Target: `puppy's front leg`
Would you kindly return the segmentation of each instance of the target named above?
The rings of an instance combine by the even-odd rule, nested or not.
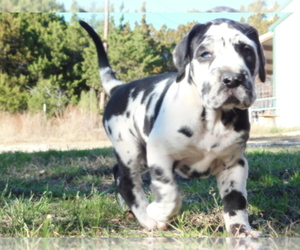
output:
[[[148,216],[158,222],[162,222],[166,223],[171,221],[178,213],[181,207],[182,199],[180,193],[179,188],[176,182],[174,173],[173,172],[173,168],[174,162],[170,156],[162,154],[159,149],[153,150],[148,148],[148,162],[150,170],[151,176],[151,189],[154,195],[153,201],[148,205],[147,210]]]
[[[248,175],[248,164],[246,159],[242,156],[233,163],[227,164],[229,163],[224,162],[224,168],[217,176],[218,187],[220,192],[221,197],[223,201],[224,209],[224,216],[226,228],[230,235],[234,237],[259,237],[261,233],[252,230],[249,224],[247,210],[246,212],[247,201],[246,182]]]

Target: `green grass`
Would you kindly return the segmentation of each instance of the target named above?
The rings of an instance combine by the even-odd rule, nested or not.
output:
[[[222,215],[222,204],[218,194],[215,178],[187,180],[177,177],[184,197],[184,202],[181,212],[168,230],[151,232],[143,229],[132,215],[122,210],[116,199],[111,169],[115,162],[111,149],[96,149],[92,150],[55,151],[28,153],[17,152],[0,154],[0,237],[186,237],[191,238],[204,236],[215,237],[226,237]],[[254,228],[272,236],[300,237],[300,147],[290,147],[248,148],[247,155],[250,166],[248,185],[249,214],[250,222]],[[151,198],[149,187],[149,177],[147,172],[143,177],[147,195]]]

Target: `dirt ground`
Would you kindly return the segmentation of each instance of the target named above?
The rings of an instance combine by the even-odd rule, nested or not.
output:
[[[98,141],[100,142],[94,141],[96,142],[68,142],[64,143],[60,142],[42,143],[14,143],[0,144],[0,153],[3,152],[11,152],[15,151],[30,152],[44,151],[55,150],[59,150],[63,151],[70,150],[81,150],[107,147],[111,147],[111,145],[110,141]]]
[[[0,144],[0,152],[11,152],[15,151],[32,152],[38,151],[59,150],[77,150],[75,149],[81,150],[97,148],[109,147],[113,146],[110,141],[89,141],[87,142],[68,142],[62,143],[64,142],[36,143],[29,143],[24,142],[16,143],[10,143]],[[248,144],[250,146],[259,146],[286,145],[288,146],[293,145],[300,145],[300,131],[298,132],[294,132],[288,133],[281,135],[276,135],[265,137],[253,137],[249,139]]]

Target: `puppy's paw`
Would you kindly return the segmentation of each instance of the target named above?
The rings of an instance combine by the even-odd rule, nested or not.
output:
[[[153,219],[149,217],[143,225],[146,229],[151,231],[154,230],[163,230],[167,229],[168,225],[169,227],[168,223],[164,222],[160,222],[156,221]]]
[[[180,207],[175,203],[168,203],[160,204],[155,202],[151,202],[147,207],[147,212],[148,216],[155,220],[155,221],[166,222],[164,223],[172,221],[177,215]]]
[[[231,237],[242,237],[255,238],[262,237],[262,233],[258,231],[255,231],[250,228],[248,228],[244,225],[240,224],[232,224],[230,227],[230,231]]]

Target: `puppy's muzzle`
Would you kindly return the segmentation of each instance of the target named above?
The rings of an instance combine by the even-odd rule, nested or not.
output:
[[[244,85],[246,82],[246,72],[242,71],[238,73],[230,71],[227,71],[223,73],[221,77],[221,80],[224,85],[229,88],[236,88],[241,85]]]

